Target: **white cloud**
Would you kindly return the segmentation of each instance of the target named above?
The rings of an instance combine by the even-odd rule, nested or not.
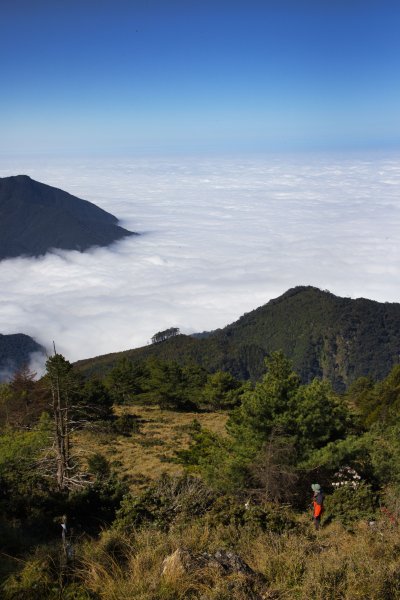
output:
[[[73,360],[143,345],[158,331],[171,326],[179,326],[184,333],[223,326],[297,284],[314,285],[341,295],[356,297],[362,296],[382,301],[399,301],[400,215],[400,161],[394,156],[376,158],[320,157],[274,159],[270,157],[237,159],[104,159],[52,161],[2,159],[0,176],[22,173],[91,201],[121,218],[123,225],[144,235],[125,240],[108,249],[96,249],[84,254],[61,251],[36,260],[14,259],[0,262],[0,333],[27,333],[47,347],[55,340],[57,349]]]

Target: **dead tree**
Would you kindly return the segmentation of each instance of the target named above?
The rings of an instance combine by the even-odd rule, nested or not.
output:
[[[67,486],[68,475],[71,469],[70,450],[70,430],[69,423],[70,393],[69,376],[70,366],[63,356],[56,353],[46,361],[46,367],[52,399],[52,414],[54,422],[54,447],[56,459],[56,477],[58,487],[63,491]]]
[[[79,472],[77,457],[71,453],[71,435],[77,429],[82,427],[85,419],[79,419],[79,408],[75,402],[78,395],[78,383],[72,369],[72,365],[60,354],[56,353],[46,361],[46,375],[51,394],[53,424],[53,449],[55,456],[55,476],[59,490],[64,490],[85,485],[85,480]]]

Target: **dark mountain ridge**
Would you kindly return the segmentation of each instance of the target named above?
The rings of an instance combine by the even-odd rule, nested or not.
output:
[[[0,382],[23,367],[29,365],[32,353],[45,353],[45,349],[29,336],[24,334],[14,334],[6,335],[0,334]]]
[[[94,204],[76,197],[62,190],[33,180],[27,174],[0,178],[0,260],[22,256],[41,256],[53,248],[83,251],[94,246],[106,246],[134,233],[119,226],[117,218]]]
[[[196,336],[179,335],[162,343],[81,361],[77,365],[83,370],[89,372],[104,372],[111,368],[123,355],[136,362],[153,356],[169,360],[177,360],[180,364],[197,363],[212,371],[220,369],[229,371],[238,378],[257,380],[263,372],[265,355],[280,348],[293,362],[294,367],[305,383],[316,377],[325,378],[331,381],[336,390],[342,391],[359,376],[369,376],[381,380],[399,360],[400,348],[400,303],[381,303],[363,298],[355,299],[337,297],[332,293],[309,286],[299,286],[288,291],[278,298],[240,317],[237,321],[221,329]]]

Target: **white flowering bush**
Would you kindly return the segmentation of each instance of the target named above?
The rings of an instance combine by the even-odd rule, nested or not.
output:
[[[353,468],[349,466],[344,466],[339,469],[334,475],[333,480],[331,484],[334,489],[341,487],[346,486],[350,487],[354,489],[358,487],[362,482],[362,478],[360,474]]]

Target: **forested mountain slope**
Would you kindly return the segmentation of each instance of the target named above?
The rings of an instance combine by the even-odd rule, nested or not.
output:
[[[182,364],[197,363],[212,371],[220,369],[229,371],[237,378],[258,380],[264,368],[264,358],[268,353],[280,349],[293,361],[294,368],[306,383],[316,377],[328,378],[337,390],[342,390],[359,376],[368,375],[376,379],[382,379],[399,360],[400,346],[400,303],[381,303],[361,298],[356,300],[338,297],[331,293],[308,286],[294,288],[263,306],[242,316],[239,320],[219,330],[198,336],[179,335],[161,343],[120,353],[111,354],[79,362],[77,367],[87,372],[106,372],[124,355],[134,361],[141,361],[151,356],[178,361]]]
[[[24,256],[40,256],[54,248],[83,251],[93,246],[106,246],[133,233],[119,226],[117,218],[93,204],[58,189],[33,180],[24,174],[10,177],[0,178],[0,259]]]

